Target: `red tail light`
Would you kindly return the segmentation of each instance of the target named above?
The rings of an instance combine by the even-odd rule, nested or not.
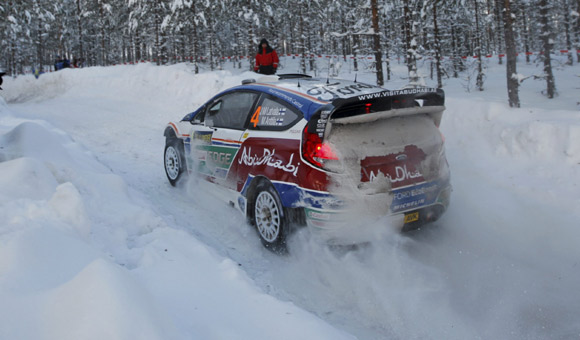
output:
[[[328,144],[322,142],[321,138],[319,137],[317,133],[309,133],[307,125],[303,131],[302,155],[304,159],[316,166],[323,168],[326,161],[331,160],[338,160],[338,158],[332,149]]]
[[[365,113],[367,114],[371,112],[371,108],[372,104],[370,103],[366,103],[365,106]]]

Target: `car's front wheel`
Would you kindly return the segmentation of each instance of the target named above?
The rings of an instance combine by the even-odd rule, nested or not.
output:
[[[275,252],[280,253],[286,252],[286,238],[289,227],[288,219],[285,208],[282,205],[278,194],[274,188],[270,183],[264,181],[257,185],[255,198],[253,202],[253,221],[262,242],[265,247]]]
[[[185,164],[184,157],[183,144],[176,139],[167,139],[165,148],[164,157],[164,165],[166,174],[169,181],[172,186],[175,186],[177,182],[182,176],[185,171]]]

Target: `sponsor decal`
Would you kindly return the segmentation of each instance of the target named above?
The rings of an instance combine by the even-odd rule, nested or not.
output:
[[[265,116],[284,116],[286,113],[286,108],[284,107],[263,107],[262,110],[262,115]]]
[[[228,167],[231,162],[232,158],[232,153],[228,152],[213,151],[209,150],[207,152],[207,157],[206,161],[211,160],[213,164],[214,164],[219,167]]]
[[[206,144],[211,144],[211,139],[213,132],[211,131],[194,131],[191,138],[194,141],[200,141]]]
[[[331,112],[330,110],[322,110],[320,114],[320,117],[317,122],[316,128],[316,132],[321,139],[324,137],[324,133],[329,116]]]
[[[341,83],[334,83],[321,86],[316,86],[311,88],[306,91],[307,94],[317,98],[321,100],[327,100],[329,101],[338,98],[345,98],[355,94],[363,92],[364,94],[364,89],[379,89],[381,88],[371,85],[362,83],[358,83],[341,87],[337,87]]]
[[[284,118],[286,114],[286,107],[262,107],[259,119],[260,119],[259,125],[264,126],[282,126],[284,122]]]
[[[426,186],[422,186],[409,189],[405,190],[398,191],[393,193],[393,197],[397,200],[402,200],[406,199],[413,198],[427,194],[430,194],[434,192],[438,189],[438,185],[433,183]]]
[[[373,171],[370,172],[369,181],[372,182],[377,178],[378,174],[382,174],[392,183],[400,182],[411,179],[422,178],[423,175],[417,170],[412,172],[407,169],[407,164],[402,166],[395,166],[395,175],[394,179],[389,173],[385,174],[384,175],[379,169],[377,174]]]
[[[301,103],[294,98],[284,93],[274,89],[270,88],[269,91],[271,93],[275,95],[284,99],[300,109],[302,109],[303,105],[303,103]]]
[[[197,157],[198,161],[197,171],[203,174],[224,178],[225,178],[238,149],[230,147],[213,145],[199,145],[194,148],[198,151]]]
[[[285,165],[283,160],[277,159],[275,157],[275,149],[270,150],[264,147],[262,155],[252,154],[251,147],[244,147],[241,157],[239,159],[239,164],[243,164],[249,166],[257,166],[264,165],[272,167],[291,173],[295,176],[297,176],[297,172],[300,164],[299,162],[294,166],[293,161],[294,154],[290,154],[290,158]]]
[[[393,191],[393,201],[391,207],[391,211],[394,213],[418,208],[422,206],[432,204],[435,200],[439,191],[441,190],[439,183],[435,182],[429,182],[399,190]]]
[[[358,96],[358,100],[366,100],[370,99],[383,98],[392,96],[403,95],[416,94],[425,93],[436,92],[437,90],[433,88],[412,88],[414,89],[409,89],[389,91],[385,91],[362,95]]]
[[[390,181],[394,187],[399,187],[425,181],[421,172],[421,162],[426,159],[426,155],[421,149],[414,145],[407,145],[402,152],[394,154],[390,154],[382,156],[370,156],[361,160],[361,182],[372,182],[382,175]]]

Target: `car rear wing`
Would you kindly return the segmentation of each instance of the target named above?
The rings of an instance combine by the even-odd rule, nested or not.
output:
[[[431,88],[411,88],[407,89],[390,91],[386,90],[384,91],[347,98],[342,98],[336,99],[329,105],[322,108],[311,120],[308,127],[309,132],[317,132],[320,138],[324,138],[325,132],[328,132],[329,125],[336,124],[366,123],[388,118],[421,114],[426,114],[432,118],[436,126],[440,125],[442,114],[445,109],[444,103],[445,97],[443,90]]]

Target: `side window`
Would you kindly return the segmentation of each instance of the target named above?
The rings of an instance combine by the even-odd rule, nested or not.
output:
[[[215,127],[221,127],[241,130],[245,129],[245,124],[249,114],[258,95],[257,93],[247,92],[236,92],[227,94],[217,99],[209,106],[205,114],[205,122],[206,126]]]
[[[250,121],[249,129],[270,130],[284,130],[295,124],[298,119],[302,117],[302,115],[298,110],[270,97],[266,97],[261,103],[253,114]]]

